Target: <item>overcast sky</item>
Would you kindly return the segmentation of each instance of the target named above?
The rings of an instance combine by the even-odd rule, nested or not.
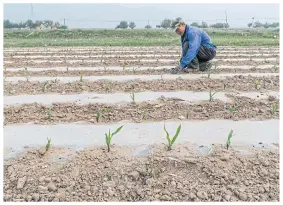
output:
[[[218,22],[225,22],[225,9],[227,12],[229,26],[237,28],[242,27],[247,27],[247,23],[251,22],[252,17],[255,17],[255,21],[258,20],[264,22],[279,22],[279,4],[191,4],[112,4],[77,4],[72,3],[68,4],[31,4],[4,4],[4,19],[8,19],[15,22],[25,21],[29,19],[36,20],[50,20],[57,21],[62,25],[65,17],[68,28],[114,28],[121,20],[134,21],[138,28],[142,28],[149,23],[150,25],[154,27],[159,24],[163,19],[181,17],[189,23],[196,21],[201,22],[202,20],[210,24]]]

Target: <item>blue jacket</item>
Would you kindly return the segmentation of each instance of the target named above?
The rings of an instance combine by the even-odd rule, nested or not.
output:
[[[181,37],[182,49],[182,57],[180,63],[180,64],[182,67],[183,68],[187,65],[195,58],[198,53],[199,49],[201,45],[215,49],[216,49],[216,47],[212,42],[210,38],[205,31],[202,30],[198,28],[186,25],[185,32],[183,36]],[[189,47],[186,53],[186,55],[184,55],[184,42],[187,41],[189,42]]]

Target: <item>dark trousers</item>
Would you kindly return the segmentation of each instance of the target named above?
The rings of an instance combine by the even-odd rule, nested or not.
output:
[[[199,69],[199,64],[201,64],[211,60],[216,56],[216,50],[212,48],[204,47],[206,46],[201,46],[196,57],[190,62],[190,64],[185,67],[196,69]],[[184,54],[185,56],[187,52],[189,47],[189,43],[187,40],[184,44]]]

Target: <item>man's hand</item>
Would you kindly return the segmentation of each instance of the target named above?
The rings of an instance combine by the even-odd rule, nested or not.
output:
[[[179,65],[174,68],[172,68],[171,73],[172,74],[176,74],[184,69]]]

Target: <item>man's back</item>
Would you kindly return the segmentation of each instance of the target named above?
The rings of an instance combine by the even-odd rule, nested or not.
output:
[[[197,36],[199,36],[201,40],[200,44],[207,47],[212,48],[216,48],[216,47],[212,42],[210,38],[206,32],[201,29],[192,26],[186,25],[186,31],[185,35],[188,35],[184,38],[188,38],[189,40],[189,36],[199,35]]]

